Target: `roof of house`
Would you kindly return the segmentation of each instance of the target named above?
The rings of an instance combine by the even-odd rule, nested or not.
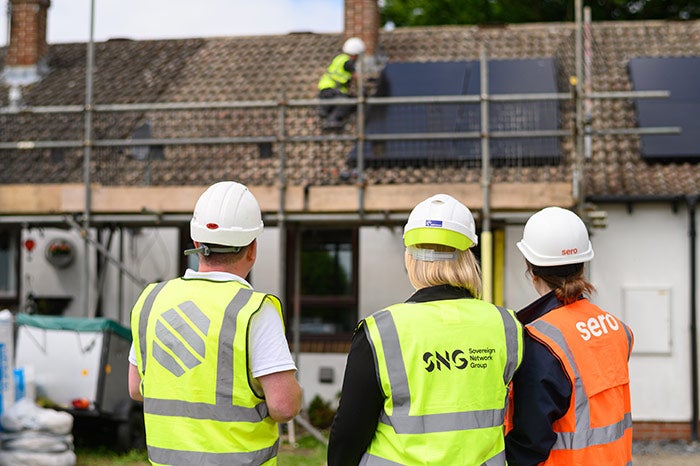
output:
[[[269,140],[274,146],[272,158],[256,142],[166,145],[164,160],[139,161],[123,146],[94,147],[91,163],[92,182],[110,186],[154,185],[159,186],[206,185],[219,178],[234,178],[256,186],[274,186],[279,183],[280,157],[284,156],[286,182],[295,186],[353,185],[357,180],[357,168],[347,162],[354,140],[303,141],[304,137],[323,135],[313,106],[286,108],[284,134],[298,138],[281,146],[278,142],[280,114],[278,108],[262,106],[258,108],[166,109],[94,112],[94,140],[129,139],[135,127],[149,120],[155,138],[250,137]],[[93,98],[95,104],[276,101],[288,99],[315,99],[318,79],[342,45],[342,34],[293,33],[282,35],[144,41],[112,40],[95,44],[95,68]],[[390,62],[478,60],[482,48],[489,59],[554,57],[558,67],[558,80],[563,93],[568,91],[568,77],[575,75],[575,31],[573,23],[541,23],[490,27],[464,26],[404,28],[380,32],[376,53]],[[592,138],[592,155],[585,165],[585,191],[588,196],[679,196],[700,193],[700,164],[689,162],[648,162],[641,158],[639,135],[607,135]],[[632,91],[627,65],[632,57],[700,56],[700,21],[671,22],[648,21],[644,22],[601,22],[592,24],[592,91]],[[42,80],[21,90],[23,106],[83,105],[85,101],[86,44],[50,44],[47,73]],[[0,184],[80,183],[83,178],[83,149],[79,147],[25,150],[0,150],[4,159]],[[366,167],[362,181],[368,185],[394,185],[478,183],[482,174],[479,160],[466,163],[438,162],[425,165],[389,164]],[[80,141],[85,135],[83,114],[29,113],[0,113],[0,141]],[[573,139],[563,137],[562,141],[563,163],[529,165],[517,159],[492,168],[492,183],[572,183]],[[595,99],[592,104],[592,129],[635,127],[634,103],[623,99]],[[574,126],[573,105],[561,103],[561,128],[570,129]],[[8,86],[1,86],[0,106],[8,106]],[[0,66],[4,66],[4,53],[0,53]]]

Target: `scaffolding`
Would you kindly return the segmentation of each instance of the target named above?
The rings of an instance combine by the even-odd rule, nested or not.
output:
[[[189,219],[188,213],[168,214],[153,212],[110,214],[92,212],[93,182],[105,186],[161,186],[206,185],[234,166],[237,178],[250,185],[271,187],[278,191],[278,210],[264,212],[265,222],[284,231],[287,223],[401,224],[408,211],[366,210],[366,187],[385,184],[470,183],[480,186],[482,201],[477,213],[481,228],[483,277],[491,277],[492,219],[522,223],[529,212],[492,211],[491,195],[494,184],[514,182],[568,183],[570,187],[571,205],[589,220],[584,183],[593,137],[608,136],[679,133],[679,128],[595,128],[591,125],[593,101],[665,98],[670,94],[665,91],[625,92],[592,92],[591,50],[590,13],[576,1],[575,76],[559,76],[569,92],[538,94],[490,94],[487,55],[482,46],[480,53],[480,95],[412,97],[375,97],[364,88],[364,67],[360,61],[358,97],[350,99],[287,99],[283,93],[277,100],[201,102],[164,102],[121,104],[93,104],[94,54],[94,3],[92,8],[87,56],[84,105],[0,107],[0,122],[8,134],[24,134],[21,141],[0,138],[0,150],[8,160],[27,164],[47,158],[63,159],[61,178],[67,183],[83,183],[85,204],[81,214],[0,215],[0,223],[20,225],[63,225],[81,232],[87,250],[92,249],[120,267],[121,272],[138,285],[143,281],[118,263],[89,233],[92,226],[110,225],[185,225]],[[393,105],[405,108],[413,105],[478,106],[481,112],[477,131],[368,133],[365,121],[368,109]],[[458,141],[463,140],[480,142],[480,157],[464,157],[457,160],[421,160],[417,166],[399,161],[381,161],[369,165],[365,152],[366,145],[398,141]],[[356,191],[356,213],[334,213],[287,209],[289,186],[346,186]],[[489,121],[491,105],[511,105],[514,114],[525,113],[532,102],[545,103],[561,109],[560,115],[573,115],[573,121],[562,120],[557,130],[524,130]],[[493,161],[490,141],[501,139],[559,138],[563,159],[529,167],[528,158],[516,153]],[[316,110],[321,104],[355,106],[355,118],[341,134],[325,134],[318,131]],[[41,183],[41,175],[28,170],[22,179],[12,179],[12,183],[28,184]],[[63,128],[60,140],[45,137],[45,128],[58,124]],[[88,253],[83,264],[86,283],[92,282]],[[484,299],[492,300],[492,287],[487,278],[484,287]],[[29,121],[37,131],[28,134]],[[353,161],[347,159],[354,146]],[[85,302],[89,302],[87,285]]]

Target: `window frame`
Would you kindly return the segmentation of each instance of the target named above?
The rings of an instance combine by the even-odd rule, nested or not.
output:
[[[291,264],[286,271],[285,315],[288,337],[292,339],[295,307],[299,307],[300,317],[304,315],[304,309],[332,306],[346,308],[356,323],[359,313],[359,270],[359,228],[355,226],[342,226],[335,225],[326,227],[305,227],[287,228],[287,264]],[[344,242],[347,238],[351,247],[351,260],[350,283],[348,294],[342,295],[327,295],[301,294],[301,283],[296,287],[297,274],[301,274],[301,252],[305,233],[313,232],[317,233],[323,230],[324,239],[331,239],[335,238],[337,242]],[[305,333],[299,332],[300,352],[348,352],[354,328],[350,330],[324,334]],[[294,296],[297,289],[299,290],[298,296]]]

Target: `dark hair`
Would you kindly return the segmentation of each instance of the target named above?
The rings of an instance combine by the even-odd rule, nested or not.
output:
[[[587,280],[584,275],[584,263],[580,263],[557,266],[546,267],[536,266],[527,261],[528,272],[540,278],[552,289],[559,300],[565,305],[573,303],[582,295],[591,295],[595,290],[594,285]]]

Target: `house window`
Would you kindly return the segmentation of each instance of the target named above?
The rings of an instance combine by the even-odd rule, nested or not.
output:
[[[295,305],[294,294],[297,270],[299,274],[299,288],[298,304],[300,312],[300,338],[303,351],[323,352],[348,351],[351,334],[357,323],[357,243],[358,233],[357,229],[302,229],[289,231],[291,265],[295,263],[296,241],[299,240],[299,267],[288,267],[287,322],[292,324]],[[292,326],[288,324],[288,330],[292,331]]]
[[[17,236],[16,232],[9,230],[4,230],[0,229],[0,303],[6,304],[17,299]]]

